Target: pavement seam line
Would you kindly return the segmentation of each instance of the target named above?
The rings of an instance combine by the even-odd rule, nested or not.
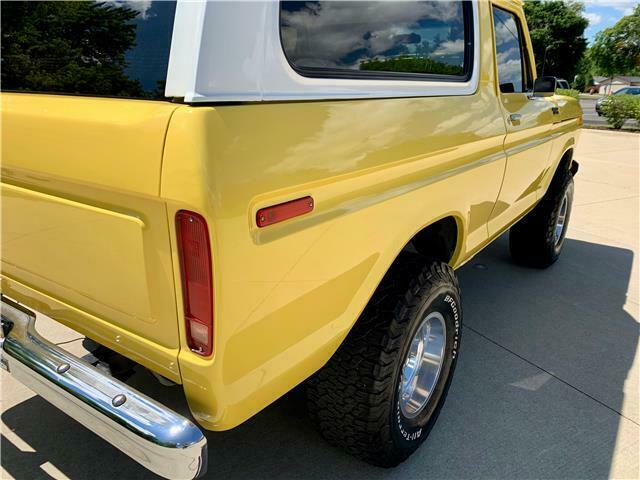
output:
[[[589,398],[602,406],[615,413],[634,424],[640,427],[640,423],[626,416],[622,413],[584,391],[564,380],[553,373],[547,370],[508,348],[502,345],[468,325],[463,325],[464,328],[469,330],[493,344],[502,349],[508,352],[532,366],[547,374],[574,390]]]
[[[624,187],[620,186],[615,183],[593,180],[585,178],[581,178],[581,183],[591,183],[597,185],[603,185],[612,186],[618,189],[626,190],[636,192],[636,196],[637,194],[637,189],[635,185],[634,184],[633,188],[629,187]]]
[[[84,339],[86,337],[79,337],[74,339],[60,342],[54,344],[57,346],[63,345],[71,343]]]
[[[574,207],[588,206],[592,205],[605,203],[610,202],[625,200],[634,199],[640,197],[637,195],[631,195],[633,196],[629,196],[618,198],[609,199],[601,200],[590,202],[579,204],[575,204]]]

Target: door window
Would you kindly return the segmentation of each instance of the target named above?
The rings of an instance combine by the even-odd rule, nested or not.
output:
[[[497,60],[500,89],[502,93],[521,93],[527,90],[529,80],[527,60],[524,54],[525,50],[522,41],[521,27],[519,21],[515,15],[499,8],[493,7],[493,14],[496,50],[496,56]]]

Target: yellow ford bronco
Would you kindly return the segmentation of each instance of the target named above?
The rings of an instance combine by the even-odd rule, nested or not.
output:
[[[308,1],[214,2],[124,1],[114,2],[5,2],[2,6],[2,367],[24,384],[154,472],[168,478],[195,478],[206,470],[206,440],[202,431],[234,428],[298,385],[304,385],[311,419],[326,439],[369,463],[387,467],[403,461],[426,439],[443,405],[460,350],[463,307],[455,270],[508,229],[511,255],[516,262],[538,268],[550,266],[561,252],[571,211],[576,163],[572,157],[582,119],[577,100],[556,94],[554,77],[538,77],[522,5],[518,0],[377,2]],[[128,386],[112,367],[116,358],[147,367],[161,382],[181,385],[195,422]],[[76,358],[39,335],[34,324],[41,313],[88,337],[100,365]]]

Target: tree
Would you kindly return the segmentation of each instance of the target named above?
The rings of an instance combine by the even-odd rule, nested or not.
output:
[[[627,15],[621,19],[612,27],[598,33],[593,44],[589,50],[589,57],[596,71],[604,76],[623,75],[640,75],[640,5],[637,5],[631,15]]]
[[[538,75],[551,75],[567,79],[571,82],[577,72],[579,61],[583,58],[587,45],[584,32],[588,25],[588,20],[582,16],[585,7],[581,2],[571,1],[551,0],[553,1],[526,1],[524,8],[533,47]]]
[[[460,75],[464,74],[462,65],[452,65],[426,57],[399,56],[397,57],[382,59],[374,59],[365,61],[359,64],[359,69],[365,71],[411,72],[412,73],[423,73],[453,75]]]
[[[592,71],[593,71],[593,67],[588,54],[588,49],[586,55],[579,61],[576,67],[577,71],[575,78],[571,87],[581,92],[585,92],[591,87],[593,86],[594,82]]]
[[[46,2],[3,2],[1,27],[2,35],[1,56],[2,68],[1,77],[3,90],[22,90],[126,96],[146,96],[139,81],[130,79],[125,72],[126,65],[125,52],[136,43],[136,26],[132,21],[138,13],[125,7],[93,2]]]

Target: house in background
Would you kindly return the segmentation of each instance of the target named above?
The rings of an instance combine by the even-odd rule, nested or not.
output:
[[[640,76],[620,76],[604,77],[594,76],[594,86],[598,88],[598,93],[603,94],[611,94],[623,88],[631,86],[640,86]]]

